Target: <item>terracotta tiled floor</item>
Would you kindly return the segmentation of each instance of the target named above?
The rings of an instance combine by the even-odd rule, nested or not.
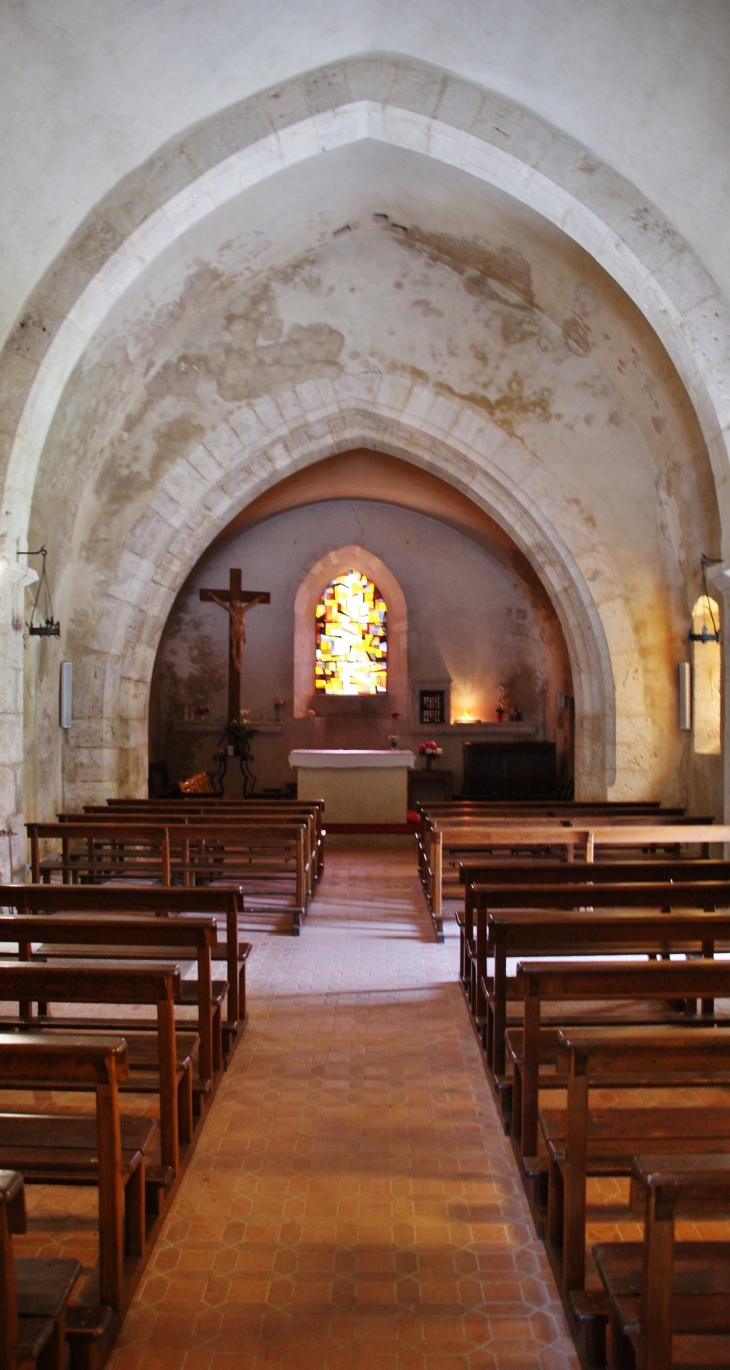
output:
[[[115,1370],[333,1370],[492,1370],[566,1370],[578,1367],[544,1255],[534,1235],[508,1143],[498,1124],[455,976],[455,947],[436,947],[415,876],[412,850],[329,848],[326,876],[299,940],[254,934],[249,1027],[224,1081],[109,1365]]]

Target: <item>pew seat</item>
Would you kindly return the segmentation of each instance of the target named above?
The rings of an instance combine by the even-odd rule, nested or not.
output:
[[[644,1231],[642,1243],[598,1243],[592,1253],[608,1300],[611,1331],[609,1343],[609,1368],[619,1370],[632,1363],[655,1370],[673,1370],[673,1337],[678,1334],[704,1338],[730,1335],[730,1243],[715,1241],[675,1241],[675,1219],[727,1214],[730,1203],[730,1155],[709,1155],[703,1150],[689,1155],[640,1155],[634,1159],[632,1179],[644,1196]],[[708,1363],[718,1364],[713,1354]]]
[[[72,1258],[21,1258],[13,1256],[12,1237],[26,1232],[27,1224],[24,1183],[21,1173],[0,1169],[0,1367],[4,1370],[14,1370],[25,1364],[36,1364],[39,1370],[55,1370],[65,1364],[64,1343],[66,1308],[81,1272],[81,1262]]]

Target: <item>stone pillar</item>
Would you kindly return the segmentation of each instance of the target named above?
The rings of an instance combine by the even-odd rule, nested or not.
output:
[[[23,673],[24,669],[23,640],[25,610],[24,589],[38,579],[37,573],[18,561],[12,562],[6,552],[0,556],[0,677],[0,877],[4,881],[24,881],[26,872],[26,850],[23,803]]]

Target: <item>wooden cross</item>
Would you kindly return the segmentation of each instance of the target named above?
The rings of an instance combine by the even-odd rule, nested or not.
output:
[[[242,571],[238,568],[231,568],[229,574],[229,588],[220,590],[200,589],[200,601],[213,601],[226,610],[230,620],[229,633],[228,690],[228,721],[239,718],[241,706],[241,664],[243,647],[246,641],[245,630],[245,615],[257,603],[270,603],[270,592],[242,591]]]

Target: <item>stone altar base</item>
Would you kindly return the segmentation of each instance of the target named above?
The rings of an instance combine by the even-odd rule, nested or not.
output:
[[[407,820],[407,773],[415,763],[414,753],[404,750],[355,751],[297,750],[290,753],[289,762],[297,771],[298,799],[325,799],[325,828],[330,824],[355,824],[360,825],[405,824]]]

